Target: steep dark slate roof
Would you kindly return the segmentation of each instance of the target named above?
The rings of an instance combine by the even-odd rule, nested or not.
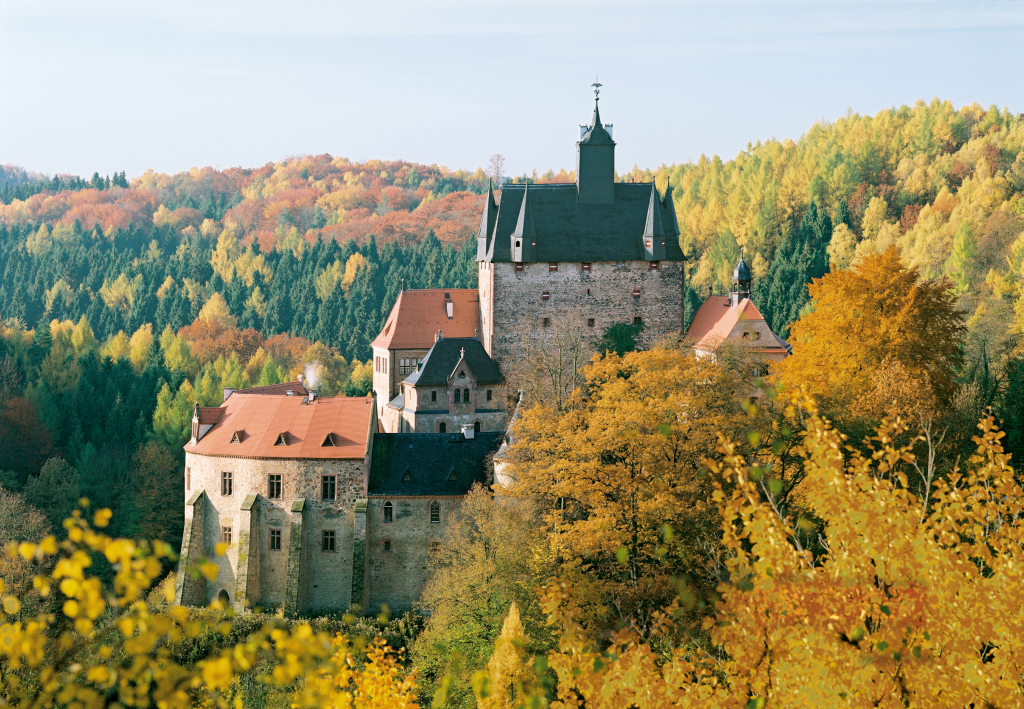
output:
[[[593,145],[615,145],[611,136],[604,127],[601,122],[598,105],[595,102],[595,107],[593,117],[590,124],[591,128],[584,135],[579,142],[580,144]]]
[[[578,204],[576,184],[529,185],[532,231],[536,236],[536,245],[529,260],[536,262],[587,262],[645,260],[644,236],[647,231],[663,231],[666,244],[664,260],[681,261],[684,257],[678,241],[678,230],[671,197],[653,200],[659,213],[649,215],[652,204],[652,184],[648,183],[614,183],[614,202],[606,204]],[[495,226],[485,245],[478,244],[478,253],[486,253],[480,260],[491,262],[512,262],[512,237],[519,224],[525,185],[505,185],[501,192]]]
[[[463,349],[466,365],[476,378],[478,385],[497,384],[504,380],[497,366],[487,354],[478,338],[442,338],[435,343],[421,361],[419,368],[405,379],[405,383],[415,386],[447,386],[449,380],[463,356]]]
[[[734,270],[733,281],[751,281],[751,274],[749,269],[741,255],[741,257]]]
[[[465,495],[474,482],[486,483],[488,458],[501,444],[504,434],[500,432],[476,433],[474,438],[468,440],[461,434],[410,433],[375,434],[369,484],[369,495],[428,496]]]

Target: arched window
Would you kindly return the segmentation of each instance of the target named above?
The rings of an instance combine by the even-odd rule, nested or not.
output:
[[[218,595],[218,599],[225,610],[230,606],[230,599],[229,595],[227,591],[222,589]]]
[[[474,432],[476,433],[480,433],[481,431],[481,425],[479,421],[475,421],[477,422],[474,422]]]
[[[383,523],[392,523],[394,518],[393,513],[393,505],[390,501],[386,501],[384,505],[383,512]]]
[[[439,502],[433,501],[430,505],[430,521],[433,525],[440,522],[440,507]]]
[[[465,404],[470,402],[470,392],[469,388],[465,388],[464,391],[464,400]]]
[[[446,433],[447,429],[446,423],[442,422],[439,425],[439,432],[442,433]]]
[[[454,393],[454,403],[460,403],[461,401],[461,391],[459,388],[455,388]]]

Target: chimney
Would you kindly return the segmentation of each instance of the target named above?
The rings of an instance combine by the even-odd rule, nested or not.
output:
[[[437,333],[435,335],[435,342],[437,342],[441,339],[443,339],[443,335],[441,330],[439,329]]]
[[[316,392],[311,390],[310,392],[309,390],[309,404],[313,404],[316,398]]]
[[[303,374],[301,373],[300,372],[297,376],[297,381],[301,384],[303,381]]]
[[[473,440],[475,436],[475,429],[473,424],[462,424],[461,426],[462,434],[466,440]]]

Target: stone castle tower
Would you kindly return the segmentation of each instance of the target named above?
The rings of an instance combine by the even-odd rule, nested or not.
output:
[[[654,183],[615,183],[614,148],[610,125],[602,124],[597,102],[590,124],[582,126],[577,148],[576,184],[505,185],[498,199],[489,189],[478,234],[480,332],[484,348],[499,366],[507,367],[519,352],[525,335],[541,335],[559,321],[594,330],[595,335],[615,323],[644,323],[641,343],[648,346],[669,335],[681,336],[683,323],[684,256],[678,242],[679,233],[670,186],[662,197]]]

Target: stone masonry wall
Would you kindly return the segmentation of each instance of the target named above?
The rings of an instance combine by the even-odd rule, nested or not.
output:
[[[583,271],[581,263],[558,263],[558,272],[550,272],[548,263],[524,263],[522,271],[515,271],[514,263],[479,263],[480,307],[485,349],[504,371],[522,351],[523,332],[543,333],[543,318],[554,320],[564,318],[578,319],[585,328],[589,318],[595,320],[592,328],[596,339],[606,327],[616,323],[631,323],[639,316],[645,325],[640,343],[647,348],[668,335],[680,335],[682,326],[682,297],[683,275],[681,263],[661,261],[657,271],[651,271],[649,261],[622,262],[594,262],[589,273]]]
[[[353,512],[356,500],[364,496],[365,460],[264,460],[209,456],[186,453],[186,466],[190,469],[191,489],[185,491],[186,498],[201,490],[206,492],[204,529],[205,555],[219,565],[220,572],[216,582],[206,582],[205,603],[209,603],[223,590],[227,592],[231,603],[236,604],[239,545],[244,516],[241,509],[247,495],[259,496],[249,512],[252,516],[249,555],[258,561],[258,569],[249,574],[247,594],[252,606],[279,607],[285,603],[287,566],[292,502],[305,499],[304,520],[303,587],[296,596],[303,601],[298,611],[345,610],[349,607],[352,578]],[[321,475],[337,475],[337,500],[321,500]],[[215,557],[215,544],[221,540],[221,527],[231,527],[233,539],[224,557]],[[268,474],[282,474],[282,498],[268,499]],[[335,531],[335,552],[325,552],[320,549],[324,529]],[[233,472],[232,496],[221,495],[221,474],[224,470]],[[269,549],[271,528],[281,530],[281,550]]]
[[[409,611],[420,599],[428,578],[428,559],[431,542],[439,542],[443,539],[447,516],[462,505],[463,497],[411,498],[374,496],[368,499],[366,518],[369,598],[367,611],[377,613],[383,604],[387,604],[392,613]],[[440,523],[430,523],[430,504],[434,500],[440,504]],[[392,502],[394,510],[392,523],[384,523],[383,516],[384,504],[388,501]],[[384,540],[391,541],[391,551],[384,552]]]

